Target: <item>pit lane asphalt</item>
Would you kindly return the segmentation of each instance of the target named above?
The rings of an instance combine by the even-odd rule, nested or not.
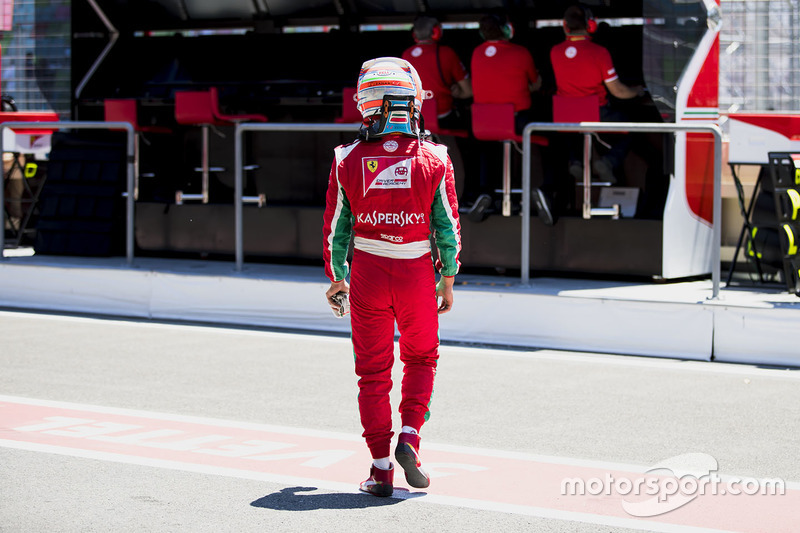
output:
[[[796,424],[800,418],[800,374],[792,369],[765,369],[742,365],[539,350],[501,350],[482,347],[442,346],[431,417],[422,434],[427,442],[609,462],[650,465],[683,453],[702,452],[715,457],[724,473],[800,481]],[[297,333],[0,311],[0,394],[21,397],[360,434],[349,338]],[[316,490],[297,490],[282,484],[117,463],[0,447],[0,531],[352,531],[367,528],[394,531],[628,531],[620,528],[500,512]],[[368,463],[362,471],[353,472],[353,487],[367,475]],[[536,483],[534,479],[519,479],[520,484]],[[401,378],[396,365],[395,383]]]

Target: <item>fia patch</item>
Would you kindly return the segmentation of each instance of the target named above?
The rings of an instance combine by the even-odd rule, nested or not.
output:
[[[365,195],[371,189],[411,189],[411,176],[412,158],[407,156],[380,156],[378,157],[367,157],[362,159],[363,190]]]
[[[397,150],[399,146],[399,144],[394,140],[388,140],[383,144],[383,148],[388,152],[393,152]]]

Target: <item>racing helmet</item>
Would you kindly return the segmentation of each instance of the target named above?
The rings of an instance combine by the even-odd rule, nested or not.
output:
[[[395,57],[381,57],[364,62],[361,68],[357,85],[357,108],[367,124],[372,124],[371,137],[393,133],[401,133],[417,137],[422,101],[426,95],[417,72],[409,62]]]

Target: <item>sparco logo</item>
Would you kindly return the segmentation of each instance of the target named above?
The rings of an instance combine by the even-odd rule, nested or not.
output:
[[[358,223],[363,223],[370,224],[374,226],[380,224],[403,226],[415,224],[425,224],[425,217],[424,213],[382,213],[375,211],[371,213],[359,213],[356,218]]]
[[[399,243],[403,242],[403,238],[402,236],[398,236],[383,234],[381,234],[380,237],[385,240],[388,240],[394,242]]]

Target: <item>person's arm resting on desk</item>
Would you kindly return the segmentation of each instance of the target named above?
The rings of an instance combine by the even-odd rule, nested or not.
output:
[[[466,78],[459,81],[451,86],[451,93],[453,98],[460,99],[467,99],[473,97],[471,82],[469,78]]]
[[[644,90],[642,86],[639,85],[631,87],[627,86],[617,78],[605,82],[606,87],[613,96],[619,99],[630,99],[638,97],[642,95]]]

